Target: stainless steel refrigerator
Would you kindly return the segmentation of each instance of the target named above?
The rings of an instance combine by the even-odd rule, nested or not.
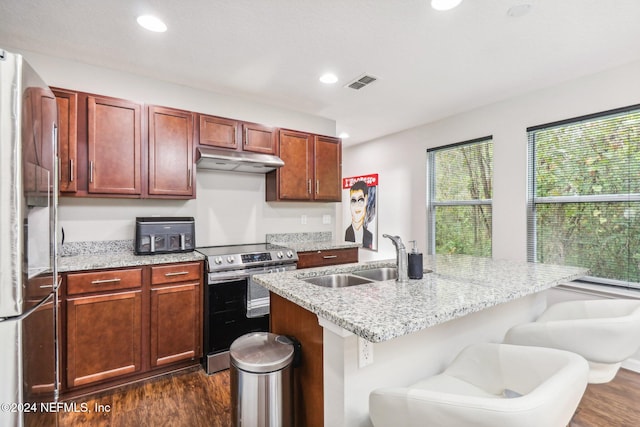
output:
[[[53,93],[22,57],[0,49],[0,425],[9,427],[35,424],[55,426],[56,416],[45,403],[57,402],[58,397],[58,358],[57,345],[58,287],[56,259],[57,187],[57,107]]]

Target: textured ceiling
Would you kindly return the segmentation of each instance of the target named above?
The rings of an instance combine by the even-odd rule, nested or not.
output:
[[[0,45],[54,55],[225,94],[241,96],[336,120],[338,132],[346,131],[352,136],[345,144],[365,141],[536,89],[640,59],[640,0],[528,0],[532,7],[528,14],[516,18],[507,16],[508,7],[525,2],[514,0],[464,0],[460,7],[448,12],[433,11],[425,0],[45,0],[0,0]],[[170,30],[161,34],[147,32],[136,25],[135,18],[142,13],[154,13],[166,22]],[[358,92],[343,86],[366,71],[380,79]],[[318,76],[329,69],[339,76],[338,84],[326,86],[318,81]]]

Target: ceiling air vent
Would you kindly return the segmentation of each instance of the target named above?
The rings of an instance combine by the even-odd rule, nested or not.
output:
[[[376,81],[378,78],[370,75],[364,74],[363,74],[345,86],[346,87],[351,88],[357,90],[359,90],[368,85]]]

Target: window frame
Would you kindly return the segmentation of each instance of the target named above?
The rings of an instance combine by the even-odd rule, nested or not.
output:
[[[436,207],[474,206],[487,205],[492,206],[492,199],[476,199],[435,201],[436,187],[436,178],[435,155],[440,151],[452,149],[463,146],[467,146],[480,143],[491,142],[493,150],[493,135],[482,137],[447,145],[427,149],[427,192],[426,196],[427,234],[427,255],[436,255]],[[493,236],[491,236],[491,250],[493,253]],[[492,183],[493,181],[493,166],[492,168]],[[492,193],[493,191],[493,182],[492,184]]]
[[[527,128],[527,211],[527,262],[537,262],[538,236],[536,210],[537,205],[546,205],[576,203],[580,204],[587,203],[619,203],[640,202],[640,193],[602,194],[596,195],[554,196],[536,197],[536,150],[535,131],[545,130],[578,124],[632,112],[640,112],[640,103],[630,106],[618,108],[535,126]],[[640,284],[628,281],[591,276],[585,276],[581,280],[597,284],[610,285],[625,288],[640,289]]]

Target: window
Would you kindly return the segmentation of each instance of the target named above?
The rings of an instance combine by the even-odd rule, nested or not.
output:
[[[640,105],[527,129],[529,144],[529,173],[528,256],[531,261],[580,266],[590,269],[590,280],[600,283],[640,288]]]
[[[491,256],[492,216],[492,184],[493,152],[492,137],[486,137],[453,145],[428,150],[427,183],[427,209],[428,251],[432,254],[465,254],[477,256]]]

